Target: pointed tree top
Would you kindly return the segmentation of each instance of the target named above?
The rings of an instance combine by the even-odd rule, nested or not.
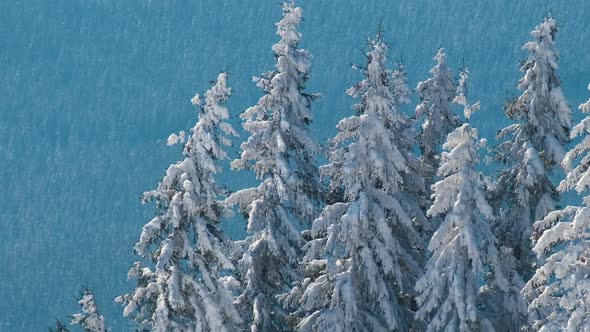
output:
[[[467,121],[469,121],[474,112],[478,111],[480,109],[480,105],[479,101],[472,105],[468,103],[467,96],[468,93],[467,82],[469,75],[469,69],[465,67],[460,70],[460,77],[455,98],[454,98],[453,102],[464,107],[464,115]]]
[[[531,35],[536,38],[540,41],[546,41],[552,44],[554,43],[555,34],[557,33],[558,29],[557,21],[553,18],[551,13],[548,13],[543,22],[535,27],[531,32]]]
[[[444,48],[439,48],[437,52],[437,53],[433,59],[433,60],[437,61],[437,64],[438,66],[446,64],[446,61],[447,57],[446,52]]]
[[[88,288],[84,288],[81,292],[79,298],[78,303],[83,312],[72,315],[71,325],[78,325],[82,327],[89,332],[105,332],[104,318],[99,312],[92,293]]]
[[[356,69],[360,69],[365,76],[363,80],[346,90],[346,94],[354,98],[361,98],[360,102],[354,106],[358,114],[371,113],[376,112],[380,113],[386,110],[382,107],[376,107],[386,105],[382,103],[374,103],[367,104],[366,97],[370,95],[374,96],[379,95],[389,100],[391,96],[390,77],[392,72],[386,68],[388,46],[380,39],[380,32],[377,32],[376,38],[367,38],[367,46],[368,50],[364,50],[367,61],[366,66],[352,66]]]
[[[210,89],[206,91],[205,96],[205,108],[209,106],[215,105],[224,102],[231,94],[231,88],[227,87],[227,82],[228,74],[225,72],[221,72],[218,76],[217,80],[214,84]]]
[[[229,75],[227,72],[223,71],[218,75],[217,81],[217,85],[224,87],[228,86],[227,85],[227,79]]]
[[[282,7],[283,15],[282,19],[276,23],[277,31],[275,33],[281,37],[281,43],[276,44],[273,49],[277,54],[281,54],[283,50],[278,46],[290,46],[294,48],[299,42],[301,38],[301,33],[297,30],[302,19],[303,11],[301,7],[295,7],[294,1],[282,3]]]
[[[367,66],[368,74],[369,78],[374,80],[377,79],[382,79],[379,77],[374,77],[375,74],[381,74],[381,72],[385,71],[386,53],[388,50],[387,44],[382,41],[380,32],[378,32],[375,39],[369,39],[368,43],[370,48],[371,49],[367,52],[368,62]]]
[[[380,21],[377,28],[376,39],[378,41],[382,41],[384,30],[383,22],[383,18],[381,17]]]
[[[437,64],[428,71],[432,74],[434,79],[441,77],[447,76],[446,79],[452,81],[452,77],[451,75],[449,66],[447,64],[447,56],[446,52],[444,48],[439,48],[436,55],[432,58]],[[418,90],[421,90],[420,86],[423,82],[418,83]]]

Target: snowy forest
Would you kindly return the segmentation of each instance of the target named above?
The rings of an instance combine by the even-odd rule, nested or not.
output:
[[[175,132],[150,143],[165,148],[169,166],[150,158],[139,161],[150,171],[150,185],[128,201],[142,211],[128,242],[103,242],[125,254],[108,257],[95,256],[92,241],[73,249],[85,257],[80,268],[93,272],[114,259],[129,272],[108,276],[119,279],[114,300],[107,280],[77,279],[50,301],[69,304],[52,311],[45,328],[56,332],[157,331],[269,332],[274,331],[590,331],[590,90],[590,73],[578,89],[587,92],[583,98],[568,98],[560,68],[562,28],[559,12],[546,7],[528,30],[509,32],[522,37],[518,50],[522,56],[511,59],[515,78],[509,92],[494,92],[499,108],[490,114],[489,97],[478,99],[478,80],[500,79],[476,74],[483,63],[465,58],[450,45],[438,45],[428,50],[424,73],[408,69],[415,62],[404,46],[392,41],[387,18],[374,15],[366,31],[355,31],[353,49],[360,56],[344,60],[353,79],[335,97],[344,101],[335,105],[325,102],[327,87],[312,82],[320,57],[306,44],[309,6],[294,2],[267,4],[276,24],[262,27],[272,33],[273,41],[262,47],[268,59],[247,77],[254,91],[233,87],[248,74],[228,66],[207,70],[215,76],[196,75],[202,88],[179,101],[191,105],[190,119],[174,127],[167,124],[160,132]],[[29,331],[32,326],[0,314],[0,331]],[[318,109],[339,115],[328,134],[318,134],[314,125],[327,119]],[[84,225],[84,232],[95,237],[130,230],[116,223],[103,233]],[[100,221],[111,217],[98,199],[92,202]],[[27,255],[26,247],[1,247],[10,256]],[[120,186],[112,186],[105,195],[118,198]],[[8,302],[18,296],[35,297],[31,292],[10,296],[0,290]],[[82,208],[77,198],[70,198],[71,210]],[[102,134],[117,141],[115,130]],[[0,157],[13,155],[0,146]],[[19,278],[7,267],[8,278]],[[137,99],[151,99],[150,95],[135,95]],[[111,157],[98,150],[101,160]],[[140,172],[134,172],[133,178],[146,177]],[[97,167],[82,161],[82,167]],[[41,207],[52,211],[47,201]],[[117,178],[117,173],[101,175]]]

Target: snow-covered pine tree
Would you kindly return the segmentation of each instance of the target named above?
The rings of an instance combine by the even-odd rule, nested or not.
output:
[[[94,295],[88,288],[84,288],[80,293],[77,302],[82,311],[71,316],[70,324],[74,326],[78,326],[86,332],[104,332],[109,331],[105,328],[104,317],[99,312],[98,308],[94,299]],[[49,328],[49,332],[68,332],[70,331],[64,323],[57,318],[53,326]]]
[[[311,103],[316,96],[305,92],[304,86],[309,77],[311,54],[298,47],[301,37],[298,27],[302,19],[302,9],[291,2],[282,4],[283,17],[276,25],[280,40],[272,48],[276,61],[276,70],[265,73],[255,80],[264,93],[256,105],[247,109],[240,117],[245,120],[244,127],[251,135],[241,146],[242,152],[240,158],[232,162],[233,169],[251,169],[262,182],[257,187],[241,190],[228,197],[228,205],[239,205],[240,209],[248,218],[248,237],[244,242],[247,248],[239,264],[239,270],[243,291],[237,300],[242,312],[242,316],[253,332],[276,331],[288,329],[284,320],[286,314],[277,297],[289,291],[291,282],[299,278],[298,261],[303,241],[298,225],[307,225],[317,216],[322,189],[314,162],[314,154],[319,150],[309,134],[308,124],[311,120]]]
[[[479,110],[481,106],[479,101],[472,105],[468,103],[467,96],[468,90],[467,83],[469,76],[469,68],[461,68],[459,76],[459,80],[458,84],[456,88],[456,94],[453,100],[453,104],[461,105],[463,108],[464,116],[468,119],[477,111]]]
[[[500,221],[496,233],[502,245],[513,249],[517,270],[525,280],[533,273],[532,264],[531,238],[533,222],[542,219],[555,208],[558,194],[550,179],[553,170],[563,159],[565,152],[564,145],[569,142],[569,129],[571,125],[571,111],[561,90],[561,82],[557,74],[558,64],[558,54],[555,48],[555,38],[558,28],[555,19],[549,16],[531,32],[533,39],[522,47],[530,53],[528,59],[520,69],[525,75],[520,79],[518,88],[524,92],[516,99],[507,103],[505,111],[507,117],[516,122],[501,130],[498,135],[500,139],[508,137],[507,141],[497,146],[497,156],[507,167],[500,172],[495,188],[491,192],[490,200],[495,209],[500,210]]]
[[[483,176],[475,169],[480,157],[478,151],[486,141],[478,139],[478,131],[466,123],[456,129],[448,135],[441,158],[441,163],[437,174],[444,178],[433,185],[433,203],[427,214],[433,217],[443,215],[444,219],[432,238],[428,249],[432,252],[432,257],[428,260],[425,273],[416,284],[418,308],[416,317],[425,321],[427,331],[475,331],[492,329],[491,323],[478,309],[479,296],[485,285],[497,285],[503,289],[507,284],[500,270],[495,238],[491,230],[492,209],[485,198]],[[472,105],[467,103],[464,89],[468,71],[463,71],[461,77],[459,93],[455,101],[463,105],[466,118],[479,108],[479,103]]]
[[[137,286],[131,293],[118,297],[117,301],[124,303],[124,315],[133,317],[140,327],[155,331],[235,331],[240,323],[240,317],[233,305],[233,297],[223,286],[219,280],[220,275],[225,270],[234,268],[227,249],[231,243],[216,226],[227,211],[219,200],[223,194],[214,177],[221,170],[217,162],[228,157],[222,146],[231,144],[227,135],[235,135],[234,129],[225,121],[229,116],[225,103],[232,91],[226,84],[227,74],[221,73],[213,87],[206,92],[204,106],[197,94],[191,102],[200,109],[199,120],[191,131],[183,151],[184,159],[170,166],[156,189],[145,193],[143,201],[155,201],[158,211],[157,216],[145,225],[139,240],[134,247],[137,254],[153,264],[154,268],[143,266],[137,261],[129,273],[129,277],[137,280]]]
[[[529,301],[529,316],[532,329],[536,331],[588,331],[590,324],[590,255],[590,195],[585,195],[583,207],[569,206],[561,210],[551,212],[542,220],[535,222],[535,228],[544,231],[532,249],[542,263],[524,288],[523,293]],[[566,154],[563,165],[567,172],[566,178],[560,183],[558,190],[565,191],[575,189],[578,194],[587,193],[590,186],[590,115],[574,127],[571,134],[572,138],[583,136],[582,141]],[[590,114],[590,100],[579,107],[582,112]]]
[[[104,317],[100,314],[94,299],[94,295],[90,290],[86,288],[81,293],[79,298],[78,303],[81,308],[81,312],[76,314],[72,315],[71,325],[76,325],[81,327],[87,332],[103,332],[107,331],[105,328]]]
[[[390,70],[386,69],[387,48],[379,32],[376,38],[368,40],[367,66],[361,69],[366,78],[346,91],[349,95],[359,100],[354,107],[357,115],[341,120],[337,126],[339,132],[333,140],[329,164],[321,168],[321,174],[331,178],[331,189],[343,192],[343,201],[327,206],[313,224],[310,234],[312,238],[305,246],[306,253],[303,262],[308,276],[290,292],[287,303],[300,308],[293,315],[298,319],[298,331],[408,331],[413,322],[412,303],[413,285],[422,268],[422,258],[416,247],[420,240],[412,218],[422,212],[416,205],[405,204],[406,198],[414,194],[412,183],[420,184],[422,180],[412,168],[420,162],[411,152],[413,136],[410,130],[411,124],[409,118],[395,109],[394,87]]]
[[[424,118],[420,138],[421,158],[435,173],[438,168],[439,162],[438,160],[441,148],[448,134],[460,125],[460,121],[451,108],[451,104],[455,96],[456,86],[451,71],[446,62],[447,57],[444,49],[440,48],[434,58],[436,64],[430,71],[432,77],[417,84],[416,91],[422,102],[416,107],[415,116],[416,119]]]
[[[411,91],[408,87],[407,81],[407,75],[405,66],[400,58],[398,62],[397,68],[392,72],[392,90],[394,103],[397,108],[403,104],[409,104],[410,102]]]

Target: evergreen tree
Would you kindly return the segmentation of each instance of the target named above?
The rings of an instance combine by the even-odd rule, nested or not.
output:
[[[499,138],[508,137],[510,139],[497,147],[499,159],[508,166],[500,173],[496,187],[492,194],[493,205],[501,210],[501,220],[497,232],[499,238],[504,246],[512,248],[516,259],[517,270],[525,279],[529,277],[532,271],[531,239],[533,222],[544,218],[556,205],[558,194],[550,179],[553,170],[562,160],[565,152],[564,145],[569,142],[569,128],[571,124],[571,113],[561,89],[561,82],[557,74],[558,64],[558,54],[555,48],[556,21],[549,16],[531,32],[533,39],[522,47],[529,52],[529,58],[521,68],[524,75],[519,82],[518,88],[523,91],[522,95],[507,104],[506,111],[507,117],[516,122],[500,131]]]
[[[443,146],[446,151],[442,153],[440,167],[437,174],[444,178],[433,185],[433,204],[428,211],[428,215],[434,217],[441,215],[445,218],[430,241],[429,249],[433,253],[426,265],[426,271],[416,284],[418,307],[416,316],[426,322],[426,331],[471,331],[492,329],[491,323],[478,309],[478,302],[482,289],[482,281],[489,285],[496,284],[503,288],[507,285],[500,270],[495,238],[491,230],[492,209],[486,200],[483,189],[484,183],[481,174],[475,169],[479,158],[478,149],[486,142],[478,139],[478,131],[466,123],[449,134],[446,142]],[[467,72],[462,73],[460,89],[456,102],[463,105],[467,120],[480,104],[469,105],[464,95]]]
[[[319,150],[309,135],[308,125],[311,120],[311,103],[316,96],[304,92],[305,83],[309,77],[311,54],[298,47],[301,37],[298,27],[302,19],[302,9],[291,3],[282,4],[283,16],[276,26],[280,41],[272,47],[276,61],[276,70],[265,73],[255,80],[264,93],[256,105],[246,110],[241,116],[245,121],[244,128],[252,135],[241,145],[242,155],[232,163],[232,168],[254,170],[261,185],[236,192],[226,201],[231,205],[237,204],[248,219],[246,246],[245,252],[239,264],[239,272],[243,289],[237,300],[242,311],[242,315],[253,332],[282,330],[286,328],[284,320],[286,315],[277,296],[289,291],[291,282],[299,278],[298,261],[303,239],[298,227],[307,224],[317,216],[321,188],[314,163],[314,154]]]
[[[503,292],[497,290],[489,296],[494,298],[498,326],[509,326],[515,330],[527,323],[526,301],[519,291],[534,272],[532,250],[533,223],[546,217],[555,207],[559,197],[550,178],[555,168],[563,159],[565,151],[564,145],[569,142],[569,128],[571,124],[571,113],[561,89],[561,82],[557,74],[558,64],[558,54],[555,48],[555,36],[558,29],[556,21],[549,16],[531,32],[533,39],[525,44],[523,49],[529,52],[529,57],[520,69],[525,75],[520,79],[518,87],[524,93],[506,104],[505,115],[515,123],[501,130],[498,134],[498,139],[509,138],[496,147],[498,159],[506,165],[489,191],[490,201],[495,210],[499,211],[499,222],[496,226],[495,233],[501,244],[506,257],[503,265],[504,273],[510,284]]]
[[[104,318],[99,312],[92,293],[89,289],[84,289],[79,298],[78,303],[81,308],[81,313],[74,314],[72,317],[71,324],[80,326],[87,332],[104,332],[106,331],[104,322]]]
[[[226,84],[227,74],[221,73],[213,87],[206,92],[203,106],[198,95],[191,101],[200,109],[199,119],[184,146],[184,159],[170,166],[156,189],[144,194],[143,201],[155,201],[158,211],[157,216],[145,225],[139,240],[134,247],[137,254],[154,264],[154,268],[145,267],[137,261],[129,273],[129,277],[138,280],[136,288],[131,293],[118,297],[117,301],[125,303],[124,316],[131,315],[140,327],[155,331],[235,331],[240,321],[239,314],[233,306],[233,297],[225,289],[219,280],[222,271],[235,268],[229,257],[228,240],[216,226],[227,211],[219,200],[223,193],[214,176],[221,170],[216,161],[228,158],[221,145],[230,145],[227,135],[235,135],[233,128],[225,121],[229,116],[225,103],[232,91]]]
[[[86,288],[84,288],[77,299],[77,301],[82,311],[71,316],[70,324],[78,326],[86,332],[105,332],[109,331],[105,328],[104,317],[100,314],[94,299],[94,296],[90,290]],[[60,320],[56,319],[54,326],[49,328],[49,332],[68,332],[70,331],[64,323]]]
[[[408,87],[407,81],[407,75],[405,66],[401,60],[400,60],[396,69],[392,73],[392,90],[394,103],[397,108],[403,104],[409,104],[410,102],[411,91]]]
[[[453,130],[460,125],[460,121],[451,108],[451,104],[455,98],[456,85],[453,79],[452,73],[446,63],[447,56],[444,49],[440,48],[433,59],[437,63],[430,71],[432,77],[418,84],[416,90],[422,102],[416,107],[415,116],[417,119],[424,118],[420,140],[420,145],[422,156],[422,160],[435,172],[438,167],[439,162],[438,160],[441,147],[444,142],[447,135]]]
[[[564,209],[549,213],[547,217],[535,223],[535,229],[544,231],[532,249],[542,262],[522,292],[529,301],[529,309],[532,329],[536,331],[587,331],[590,325],[590,281],[588,277],[590,273],[590,195],[586,195],[583,207],[569,206]],[[582,141],[566,154],[563,165],[568,172],[566,178],[560,183],[558,190],[565,191],[575,189],[578,194],[586,193],[590,187],[590,117],[587,117],[572,129],[572,138],[583,136]],[[590,100],[579,107],[582,112],[590,114]]]
[[[452,102],[463,107],[463,111],[466,118],[469,119],[475,112],[479,110],[481,106],[479,101],[472,105],[468,103],[467,96],[468,90],[467,83],[469,75],[469,71],[468,68],[462,68],[460,72],[458,84],[456,88],[456,94]]]
[[[412,287],[421,270],[422,258],[418,252],[420,237],[415,227],[416,217],[421,214],[420,208],[405,202],[416,193],[412,183],[424,185],[414,169],[420,162],[411,152],[412,141],[411,122],[406,116],[395,109],[394,85],[390,71],[385,68],[387,48],[379,33],[376,38],[368,40],[367,66],[361,69],[366,78],[346,91],[349,95],[359,100],[354,109],[357,115],[341,120],[337,126],[339,132],[333,141],[329,164],[321,168],[321,174],[331,178],[331,190],[343,192],[343,201],[327,206],[313,223],[303,262],[308,276],[289,295],[287,303],[300,308],[293,315],[298,318],[298,331],[408,331],[413,322],[412,303]]]

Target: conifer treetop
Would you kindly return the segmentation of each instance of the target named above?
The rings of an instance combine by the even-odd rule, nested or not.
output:
[[[412,93],[408,87],[407,83],[407,79],[406,68],[403,62],[400,60],[396,69],[392,73],[392,78],[394,101],[398,107],[403,104],[408,104],[411,102],[410,98]]]
[[[498,228],[498,236],[503,245],[514,249],[518,272],[526,279],[532,273],[531,236],[538,236],[544,230],[536,229],[536,235],[532,232],[534,222],[542,219],[555,208],[559,195],[550,179],[555,167],[559,165],[565,156],[565,146],[570,140],[571,112],[561,89],[561,82],[557,74],[558,64],[558,53],[555,47],[555,38],[558,28],[555,19],[549,16],[531,32],[532,40],[526,43],[523,48],[530,54],[521,68],[523,76],[519,81],[518,88],[523,92],[520,96],[508,102],[505,110],[506,116],[516,122],[499,131],[498,138],[507,140],[496,147],[497,157],[506,164],[506,168],[501,171],[496,186],[492,192],[493,202],[503,216],[503,221]]]
[[[480,157],[479,150],[485,146],[486,142],[478,138],[478,131],[466,122],[448,135],[443,147],[438,174],[442,179],[433,185],[433,204],[426,213],[432,217],[442,216],[442,222],[431,238],[428,249],[432,254],[426,265],[426,273],[416,282],[418,309],[416,313],[417,317],[425,321],[427,331],[453,330],[462,331],[487,330],[492,328],[492,322],[480,312],[477,307],[483,286],[497,285],[501,290],[507,289],[508,283],[502,272],[496,247],[496,240],[491,230],[491,222],[494,216],[483,190],[484,182],[481,175],[476,169]],[[468,76],[468,69],[462,71],[456,102],[463,105],[466,119],[479,107],[479,103],[469,104],[466,97],[466,83]]]
[[[418,83],[416,91],[422,102],[416,107],[415,118],[425,118],[422,127],[422,132],[420,136],[420,142],[422,155],[422,159],[430,166],[436,169],[438,165],[437,157],[441,146],[444,142],[447,135],[455,128],[459,126],[460,121],[450,107],[455,97],[456,86],[451,72],[446,62],[447,56],[444,49],[440,48],[433,59],[437,63],[430,71],[432,77],[424,81]]]
[[[71,324],[80,326],[87,332],[103,332],[107,331],[105,328],[104,318],[99,312],[92,293],[89,289],[84,289],[79,298],[78,303],[81,308],[81,313],[77,313],[72,316]]]
[[[549,168],[559,164],[563,159],[565,152],[564,145],[569,142],[569,129],[572,123],[572,113],[561,88],[561,81],[557,74],[559,54],[555,47],[555,37],[558,30],[556,20],[548,15],[542,23],[536,26],[531,33],[533,39],[524,45],[523,49],[528,51],[529,55],[527,60],[520,69],[524,74],[517,87],[524,92],[513,102],[508,106],[506,113],[508,117],[521,123],[513,128],[518,141],[530,141],[538,151],[543,151],[542,157]]]
[[[293,288],[285,303],[296,309],[293,315],[298,320],[298,331],[407,331],[414,320],[406,300],[411,297],[412,287],[421,270],[418,254],[413,249],[419,238],[413,219],[415,206],[405,203],[404,198],[413,194],[405,184],[410,177],[417,175],[411,170],[416,159],[407,148],[409,119],[396,109],[391,71],[386,67],[387,47],[379,32],[375,38],[369,38],[366,52],[367,66],[355,66],[365,76],[346,92],[358,101],[353,107],[356,114],[342,120],[337,124],[338,133],[333,140],[328,164],[320,168],[321,174],[330,178],[330,186],[333,191],[341,193],[341,201],[327,206],[313,224],[309,234],[311,239],[305,246],[303,262],[307,277]]]
[[[227,85],[227,73],[221,73],[216,82],[205,94],[205,103],[198,94],[191,100],[199,111],[199,120],[192,129],[183,150],[184,159],[170,166],[156,189],[143,194],[143,202],[152,201],[156,203],[157,215],[143,227],[139,241],[134,246],[135,252],[149,262],[147,267],[137,261],[128,273],[129,279],[137,279],[137,286],[131,293],[120,296],[115,300],[124,304],[124,316],[131,316],[141,328],[147,328],[156,332],[202,330],[219,332],[234,331],[242,321],[233,305],[233,296],[227,292],[219,278],[223,271],[235,268],[231,257],[234,247],[216,226],[228,212],[220,201],[223,195],[222,189],[217,183],[214,175],[220,171],[217,160],[228,159],[223,147],[232,143],[228,137],[236,134],[232,126],[225,122],[230,116],[225,104],[232,91]],[[179,137],[170,136],[169,143],[183,140],[183,133]]]
[[[314,158],[319,149],[311,137],[308,126],[312,119],[311,104],[317,95],[305,93],[305,83],[309,77],[311,55],[298,46],[302,36],[298,29],[302,19],[302,10],[291,2],[282,4],[283,17],[276,25],[279,40],[272,48],[276,61],[275,69],[253,79],[264,93],[257,103],[241,114],[244,129],[251,134],[241,146],[242,151],[240,157],[231,163],[233,169],[252,169],[261,182],[258,186],[241,190],[231,195],[225,202],[229,205],[237,205],[248,219],[247,231],[249,235],[244,242],[245,252],[239,263],[239,272],[242,285],[241,293],[237,299],[242,315],[252,331],[261,332],[285,329],[285,313],[276,296],[288,292],[291,282],[299,277],[298,259],[303,241],[298,225],[307,225],[317,216],[322,190]]]

